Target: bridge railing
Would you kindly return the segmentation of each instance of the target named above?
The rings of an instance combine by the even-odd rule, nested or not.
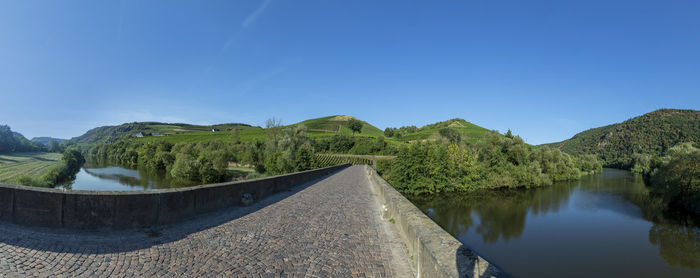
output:
[[[388,183],[373,169],[367,167],[370,180],[383,205],[382,216],[386,219],[393,219],[402,240],[407,248],[418,277],[424,278],[429,277],[481,277],[504,276],[498,268],[466,247],[427,216]]]
[[[88,230],[143,228],[161,224],[177,222],[202,214],[233,206],[241,206],[270,195],[323,177],[348,167],[348,165],[337,165],[324,168],[258,179],[196,186],[184,188],[137,191],[102,191],[64,190],[0,184],[0,220],[21,225]]]

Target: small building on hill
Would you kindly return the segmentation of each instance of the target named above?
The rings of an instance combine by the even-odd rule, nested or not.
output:
[[[146,136],[143,132],[139,132],[135,134],[134,133],[134,137],[141,138]]]

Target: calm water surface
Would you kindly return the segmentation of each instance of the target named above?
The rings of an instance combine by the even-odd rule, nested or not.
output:
[[[77,174],[75,180],[59,186],[58,188],[65,188],[75,190],[91,190],[114,191],[137,190],[158,189],[187,186],[193,184],[182,184],[182,181],[174,182],[163,173],[150,172],[140,169],[130,169],[118,166],[84,166]]]
[[[625,171],[604,168],[603,173],[587,177],[578,182],[527,190],[504,190],[464,194],[447,194],[428,197],[415,197],[411,200],[431,218],[466,245],[515,277],[700,277],[700,227],[697,219],[664,209],[659,200],[649,195],[640,177]]]

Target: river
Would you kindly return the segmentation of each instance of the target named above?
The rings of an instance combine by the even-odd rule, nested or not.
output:
[[[119,166],[98,166],[86,164],[76,175],[75,179],[69,182],[59,185],[58,188],[77,190],[119,191],[158,189],[191,186],[197,184],[196,182],[186,182],[173,179],[164,173],[153,172],[142,169],[131,169]]]
[[[514,277],[700,277],[700,227],[696,218],[664,208],[659,199],[650,196],[640,176],[624,171],[612,169],[604,169],[603,173],[585,177],[579,181],[532,189],[479,191],[481,192],[441,194],[427,197],[410,197],[412,201],[431,218],[465,245],[494,263]]]

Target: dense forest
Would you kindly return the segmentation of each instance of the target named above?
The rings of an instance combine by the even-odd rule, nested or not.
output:
[[[47,149],[45,147],[43,144],[36,142],[32,142],[25,138],[22,134],[12,131],[10,127],[6,125],[0,125],[0,153],[27,152],[43,151]]]
[[[599,156],[605,166],[626,169],[632,168],[635,162],[634,156],[644,155],[662,156],[670,148],[680,143],[687,142],[700,142],[700,111],[692,110],[660,109],[620,123],[592,129],[577,134],[570,139],[557,143],[547,144],[547,146],[558,148],[565,152],[572,154],[594,154]]]

